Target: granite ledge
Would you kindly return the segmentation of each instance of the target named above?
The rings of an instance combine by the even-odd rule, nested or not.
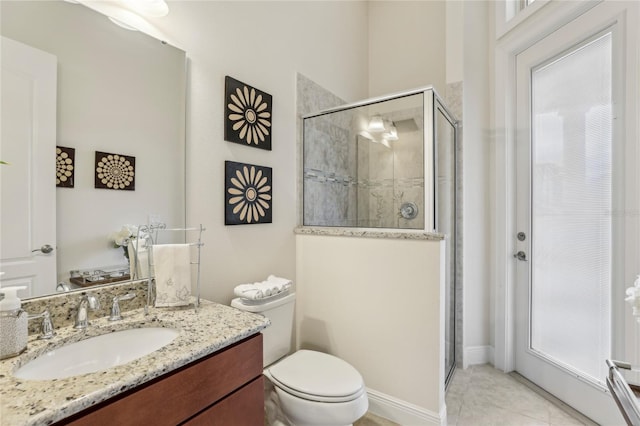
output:
[[[336,227],[316,227],[304,226],[294,228],[294,233],[300,235],[338,236],[345,237],[356,237],[371,238],[392,239],[419,240],[430,240],[435,241],[444,240],[444,235],[439,233],[413,230],[383,229]]]
[[[176,369],[220,350],[232,344],[257,333],[269,325],[269,320],[262,316],[238,310],[228,306],[202,300],[198,312],[193,307],[183,308],[150,308],[150,315],[145,315],[143,309],[129,311],[124,319],[116,323],[108,321],[106,317],[94,319],[88,329],[81,331],[68,327],[57,329],[57,335],[49,341],[37,340],[34,335],[30,337],[27,351],[20,356],[0,361],[0,425],[44,425],[56,422]],[[36,381],[16,379],[12,373],[22,365],[39,355],[68,343],[118,330],[137,327],[169,327],[179,329],[181,333],[175,340],[157,351],[126,364],[101,371],[62,379]]]

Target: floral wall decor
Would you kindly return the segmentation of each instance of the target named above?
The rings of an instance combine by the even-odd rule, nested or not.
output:
[[[117,154],[95,151],[95,188],[121,190],[135,190],[135,157]]]
[[[267,150],[271,150],[272,130],[272,96],[226,75],[225,82],[225,116],[224,137],[226,141]]]
[[[272,169],[268,167],[225,161],[225,225],[232,225],[262,223],[272,223]]]
[[[56,187],[74,188],[75,161],[75,149],[67,147],[57,146],[56,149]]]

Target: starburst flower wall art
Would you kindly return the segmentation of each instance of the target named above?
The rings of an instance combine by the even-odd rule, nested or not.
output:
[[[272,130],[272,96],[226,75],[225,82],[225,116],[224,137],[226,141],[267,150],[271,150]]]
[[[57,146],[56,149],[56,186],[59,187],[74,188],[75,163],[75,149],[67,147]]]
[[[119,190],[135,190],[135,157],[118,154],[114,154],[96,151],[95,154],[95,188]]]
[[[272,169],[268,167],[225,161],[225,225],[233,225],[263,223],[272,223]]]

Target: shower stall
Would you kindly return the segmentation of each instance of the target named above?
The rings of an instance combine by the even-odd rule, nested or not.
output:
[[[373,228],[397,232],[423,232],[442,234],[446,244],[445,265],[445,376],[447,383],[455,369],[456,299],[456,152],[457,122],[431,86],[413,91],[372,99],[309,114],[303,117],[303,202],[302,221],[304,226],[329,227]]]

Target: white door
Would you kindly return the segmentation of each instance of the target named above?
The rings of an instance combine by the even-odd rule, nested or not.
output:
[[[625,308],[623,299],[614,299],[615,287],[623,284],[625,276],[625,239],[634,237],[625,233],[625,191],[638,191],[637,181],[625,181],[625,158],[627,146],[622,131],[625,125],[623,56],[624,38],[623,14],[607,18],[607,4],[596,8],[540,41],[517,56],[517,162],[516,203],[517,249],[516,310],[515,367],[518,372],[600,424],[625,424],[605,386],[606,369],[605,360],[612,357],[614,310]]]
[[[0,160],[10,164],[0,165],[0,271],[4,272],[1,278],[3,287],[14,285],[25,285],[29,289],[20,293],[22,297],[54,293],[56,285],[56,250],[33,251],[48,245],[55,249],[56,240],[55,179],[56,113],[57,61],[55,56],[3,37],[1,41],[1,83],[0,87],[1,113]]]

